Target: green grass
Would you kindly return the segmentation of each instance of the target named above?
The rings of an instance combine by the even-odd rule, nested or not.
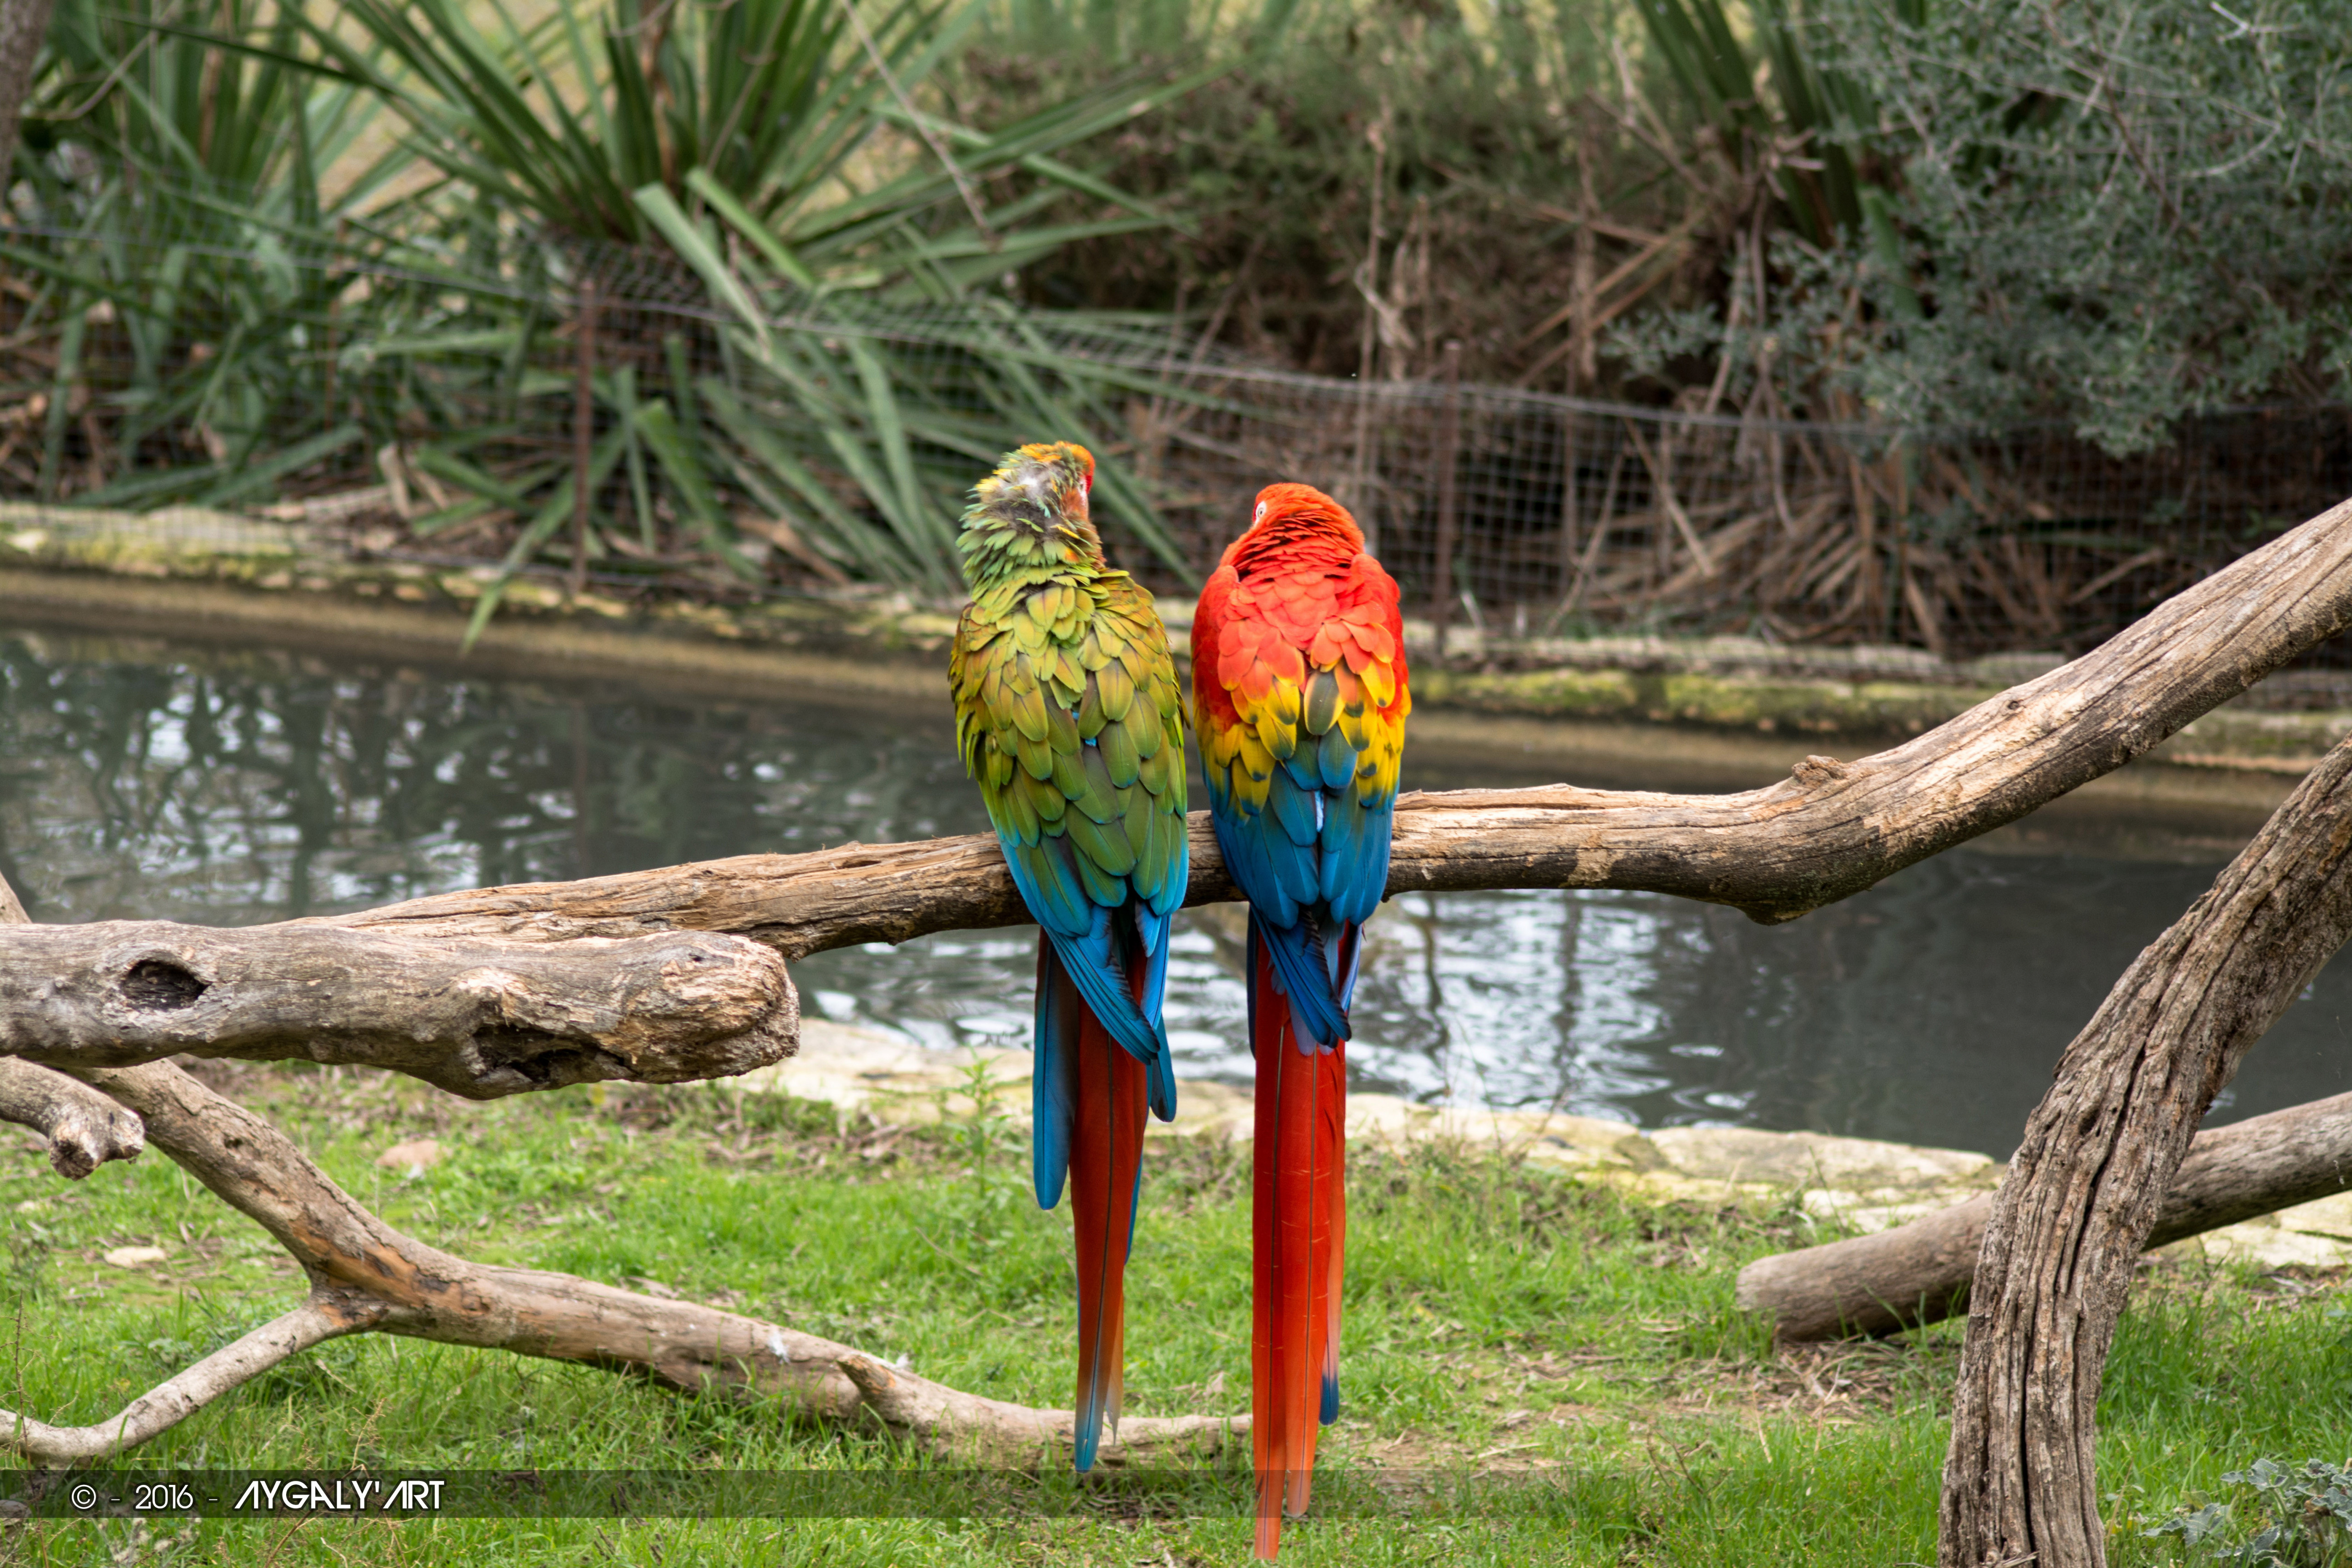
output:
[[[1439,1479],[1394,1502],[1360,1480],[1340,1489],[1358,1502],[1289,1532],[1284,1560],[1299,1563],[1928,1562],[1957,1330],[1948,1326],[1901,1343],[1778,1358],[1730,1304],[1736,1268],[1806,1236],[1791,1214],[1647,1207],[1570,1178],[1452,1149],[1353,1156],[1344,1415],[1324,1449],[1334,1473],[1383,1467]],[[662,1286],[861,1346],[952,1385],[1020,1402],[1066,1405],[1073,1341],[1066,1211],[1042,1215],[1025,1197],[1025,1151],[995,1122],[876,1135],[866,1122],[837,1131],[826,1108],[705,1088],[565,1092],[472,1107],[408,1082],[334,1071],[236,1070],[227,1088],[293,1131],[336,1177],[394,1224],[468,1257]],[[370,1335],[290,1362],[131,1457],[138,1468],[891,1468],[914,1462],[879,1439],[793,1426],[777,1406],[682,1396],[586,1369]],[[0,1156],[0,1318],[11,1406],[55,1422],[96,1421],[199,1352],[295,1303],[300,1280],[266,1237],[153,1154],[68,1187],[30,1151]],[[1185,1517],[1131,1491],[1074,1515],[1039,1510],[974,1520],[272,1521],[148,1527],[41,1522],[6,1539],[0,1560],[28,1563],[1241,1563],[1249,1524],[1233,1514]],[[2262,1454],[2293,1460],[2352,1452],[2352,1321],[2337,1283],[2174,1267],[2147,1271],[2107,1376],[2101,1457],[2111,1516],[2152,1522]],[[1130,1278],[1129,1412],[1164,1414],[1245,1408],[1248,1369],[1246,1156],[1171,1141],[1154,1147]],[[372,1163],[394,1141],[440,1137],[450,1159],[412,1182]],[[105,1267],[105,1248],[152,1242],[173,1257],[152,1274]],[[1536,1479],[1455,1492],[1445,1480],[1520,1466]],[[2133,1529],[2115,1542],[2118,1564],[2164,1561]],[[1239,1493],[1238,1466],[1204,1462],[1206,1492]]]

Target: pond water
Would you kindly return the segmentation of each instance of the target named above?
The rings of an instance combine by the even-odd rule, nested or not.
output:
[[[154,917],[236,925],[343,910],[466,886],[595,875],[700,858],[980,831],[986,817],[955,761],[945,708],[877,712],[873,700],[745,704],[327,661],[310,656],[0,631],[0,869],[40,921]],[[2008,1153],[2061,1051],[2136,952],[2206,887],[2227,849],[2162,860],[2123,858],[2044,834],[2032,848],[1954,850],[1789,926],[1758,927],[1735,911],[1639,892],[1538,891],[1400,897],[1372,924],[1350,1055],[1355,1084],[1432,1100],[1558,1109],[1654,1126],[1706,1121],[1833,1132]],[[816,955],[795,966],[811,1013],[899,1031],[939,1047],[1025,1042],[1034,932],[966,932]],[[1168,1012],[1181,1076],[1246,1080],[1237,908],[1186,911],[1172,953]],[[2352,1089],[2352,965],[2331,965],[2256,1051],[2214,1118],[2224,1121]],[[1407,747],[1407,785],[1537,783],[1528,771]]]

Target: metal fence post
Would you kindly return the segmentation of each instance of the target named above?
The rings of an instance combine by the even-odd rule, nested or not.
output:
[[[593,387],[596,321],[599,304],[597,278],[592,270],[583,278],[578,301],[575,326],[576,380],[573,426],[573,485],[571,562],[566,588],[575,601],[585,592],[592,484],[594,421]]]
[[[1450,340],[1444,348],[1444,375],[1446,386],[1436,451],[1437,513],[1432,611],[1435,659],[1442,664],[1454,591],[1452,560],[1457,531],[1455,470],[1459,443],[1461,402],[1460,372],[1464,344],[1458,340]]]

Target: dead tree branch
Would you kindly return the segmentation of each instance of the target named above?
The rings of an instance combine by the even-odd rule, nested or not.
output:
[[[2103,1368],[2135,1266],[2202,1116],[2249,1050],[2352,931],[2352,742],[2345,742],[2316,766],[2215,884],[2131,965],[2063,1056],[1994,1200],[1974,1277],[1944,1486],[1939,1554],[1945,1568],[2032,1561],[2042,1568],[2096,1568],[2105,1561],[2094,1463],[2095,1416]]]
[[[547,945],[285,925],[222,930],[163,922],[109,921],[69,926],[0,925],[0,1052],[52,1067],[121,1067],[179,1054],[367,1065],[400,1070],[474,1100],[599,1079],[677,1081],[737,1074],[788,1056],[798,1041],[797,997],[782,959],[752,941],[719,933],[682,932]]]
[[[0,1445],[37,1465],[62,1466],[97,1462],[149,1441],[211,1402],[299,1352],[331,1339],[370,1328],[382,1314],[379,1304],[362,1297],[343,1301],[331,1293],[318,1293],[302,1305],[204,1358],[100,1423],[79,1427],[60,1427],[0,1410]]]
[[[68,1180],[80,1180],[107,1161],[135,1159],[145,1146],[139,1119],[103,1095],[69,1078],[30,1062],[0,1058],[0,1120],[38,1131],[47,1141],[49,1161],[58,1174]]]
[[[58,1104],[99,1108],[136,1152],[142,1125],[162,1150],[225,1201],[259,1224],[304,1267],[312,1289],[306,1303],[198,1362],[98,1425],[67,1429],[0,1410],[0,1446],[38,1464],[75,1464],[102,1459],[145,1442],[291,1355],[344,1333],[386,1331],[639,1373],[675,1388],[788,1395],[806,1419],[874,1425],[941,1455],[1021,1458],[1071,1444],[1072,1413],[1025,1407],[955,1391],[832,1342],[694,1303],[656,1299],[564,1275],[475,1265],[398,1233],[351,1197],[276,1127],[165,1061],[111,1068],[82,1063],[72,1079],[27,1062],[0,1058],[0,1118],[33,1121],[9,1113],[7,1085],[62,1086]],[[667,989],[709,985],[697,955],[722,954],[729,985],[769,1006],[742,1034],[766,1029],[789,1047],[797,1030],[796,998],[781,960],[765,949],[735,938],[697,938],[643,948],[632,963],[666,952],[688,968]],[[1248,1420],[1135,1418],[1121,1425],[1122,1452],[1217,1442]],[[29,927],[11,889],[0,879],[0,938],[105,932],[103,927]],[[632,942],[530,951],[499,948],[501,960],[575,952],[614,974],[630,965],[607,962]],[[302,940],[362,934],[279,927],[277,933]],[[641,1047],[632,1069],[676,1064]],[[381,939],[368,932],[361,950],[311,948],[309,955],[370,950]],[[646,1009],[621,1011],[643,1033]],[[128,927],[187,935],[194,927]],[[773,983],[768,990],[739,984],[747,976]],[[504,1080],[477,1073],[472,1086]]]
[[[1867,888],[1901,868],[2007,823],[2130,761],[2307,648],[2352,624],[2352,503],[2347,501],[2184,592],[2094,651],[1889,751],[1852,763],[1810,758],[1789,781],[1741,794],[1692,796],[1569,787],[1410,795],[1399,801],[1389,891],[1570,887],[1642,889],[1735,906],[1764,922],[1784,921]],[[971,836],[912,843],[846,847],[809,854],[749,856],[604,878],[442,894],[316,922],[346,928],[541,942],[686,929],[736,932],[770,943],[791,959],[831,948],[1028,920],[992,837]],[[1191,904],[1237,899],[1202,814],[1192,816]]]
[[[309,1303],[183,1373],[100,1426],[63,1430],[0,1413],[0,1444],[41,1463],[100,1458],[150,1438],[294,1352],[341,1334],[371,1331],[572,1362],[647,1376],[673,1389],[785,1396],[804,1419],[878,1426],[940,1455],[1017,1461],[1072,1442],[1072,1413],[1020,1406],[953,1390],[835,1342],[715,1308],[646,1296],[563,1274],[473,1264],[395,1231],[346,1194],[276,1127],[167,1062],[123,1068],[79,1068],[79,1075],[140,1115],[153,1143],[232,1206],[257,1221],[305,1268],[312,1286]],[[1246,1418],[1129,1418],[1118,1429],[1125,1454],[1219,1443],[1229,1430],[1246,1432]]]
[[[79,1181],[106,1161],[135,1159],[144,1147],[143,1131],[136,1116],[86,1085],[33,1063],[0,1058],[0,1120],[30,1128],[47,1139],[51,1167],[64,1179]],[[28,925],[29,918],[5,879],[0,879],[0,927]]]
[[[1942,1320],[1959,1309],[1973,1274],[1994,1199],[1990,1193],[1885,1231],[1761,1258],[1739,1272],[1736,1304],[1771,1314],[1777,1341],[1793,1342],[1881,1334]],[[2352,1093],[2199,1132],[2166,1194],[2146,1245],[2154,1247],[2352,1188]]]

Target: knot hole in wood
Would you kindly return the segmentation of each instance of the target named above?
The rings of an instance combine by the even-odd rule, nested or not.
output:
[[[132,965],[120,983],[121,993],[136,1008],[152,1011],[181,1010],[194,1005],[208,989],[207,984],[184,968],[165,959],[150,957]]]

